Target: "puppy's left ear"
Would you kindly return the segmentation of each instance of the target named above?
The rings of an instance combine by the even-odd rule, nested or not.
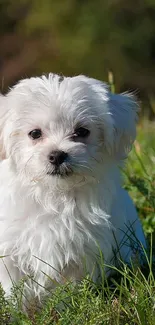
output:
[[[113,155],[118,159],[124,159],[127,155],[131,148],[136,136],[136,124],[138,116],[139,107],[133,95],[125,93],[123,94],[112,94],[109,90],[107,86],[103,83],[101,81],[83,76],[79,76],[78,79],[80,78],[80,82],[82,81],[86,82],[93,91],[94,96],[93,96],[96,100],[95,104],[98,110],[96,113],[98,120],[98,124],[103,131],[103,142],[109,153]]]
[[[124,159],[127,155],[131,149],[131,147],[136,137],[136,123],[138,119],[138,115],[139,107],[137,102],[133,95],[131,95],[126,93],[124,94],[119,94],[121,95],[110,94],[109,103],[109,108],[110,112],[113,122],[114,136],[114,140],[113,147],[114,153],[118,159]]]

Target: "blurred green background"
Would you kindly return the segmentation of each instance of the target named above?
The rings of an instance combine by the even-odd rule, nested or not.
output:
[[[112,70],[115,78],[116,91],[135,90],[143,105],[143,111],[150,119],[154,119],[155,113],[155,6],[155,0],[42,0],[0,0],[0,71],[1,91],[4,92],[19,79],[33,75],[38,75],[49,72],[60,73],[67,75],[85,74],[108,82],[108,71]]]

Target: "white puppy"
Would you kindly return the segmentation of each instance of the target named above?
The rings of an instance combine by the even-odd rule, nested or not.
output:
[[[145,241],[141,225],[131,200],[126,192],[122,189],[119,168],[121,162],[126,156],[135,138],[136,130],[137,106],[132,97],[125,95],[113,95],[102,82],[82,76],[62,78],[58,75],[50,74],[39,78],[33,78],[22,80],[5,96],[0,96],[0,153],[1,157],[0,168],[0,256],[6,256],[0,259],[0,281],[8,295],[13,282],[17,283],[24,275],[33,276],[35,281],[28,280],[26,286],[28,294],[40,297],[44,287],[53,285],[53,280],[49,281],[49,277],[56,282],[62,283],[65,278],[75,280],[81,279],[87,269],[88,273],[92,273],[95,281],[100,275],[99,250],[103,253],[105,263],[115,265],[121,257],[125,262],[129,262],[132,256],[137,253],[139,241],[145,246]]]

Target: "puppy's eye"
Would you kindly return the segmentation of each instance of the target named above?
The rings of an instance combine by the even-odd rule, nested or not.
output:
[[[76,129],[74,135],[74,137],[78,137],[85,138],[89,136],[90,132],[89,130],[83,127],[79,127],[81,128]]]
[[[37,139],[41,137],[42,135],[42,131],[39,129],[35,129],[31,131],[30,131],[28,135],[33,139]]]

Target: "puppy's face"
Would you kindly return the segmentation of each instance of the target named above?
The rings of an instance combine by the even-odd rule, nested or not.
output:
[[[44,76],[41,78],[32,78],[21,81],[16,87],[11,90],[5,98],[1,98],[2,115],[1,138],[1,144],[3,148],[3,157],[7,158],[11,158],[14,168],[20,177],[27,182],[54,182],[55,178],[58,182],[65,181],[79,179],[97,177],[101,166],[108,164],[108,159],[113,160],[123,151],[123,145],[121,145],[122,131],[126,125],[120,125],[121,130],[119,132],[119,123],[125,123],[125,116],[121,113],[123,102],[122,96],[118,99],[110,95],[106,87],[99,81],[82,76],[61,79],[59,76],[50,74],[48,78]],[[130,123],[131,134],[127,134],[127,137],[132,138],[135,128],[135,117],[136,113],[131,106],[132,122],[126,121],[127,127]],[[120,99],[120,113],[117,113],[117,107]],[[130,144],[125,142],[124,150]],[[126,110],[129,99],[128,97],[126,100]]]

